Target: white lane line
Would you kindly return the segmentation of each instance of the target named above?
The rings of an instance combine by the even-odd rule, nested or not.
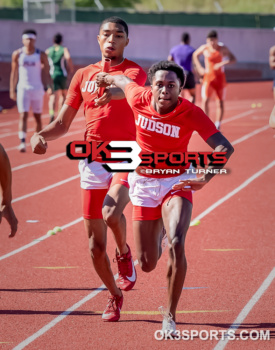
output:
[[[23,164],[19,166],[12,168],[12,172],[25,168],[35,165],[40,164],[53,160],[57,159],[63,156],[66,156],[66,153],[60,153],[46,159],[42,159],[32,162]]]
[[[255,130],[252,132],[243,136],[240,138],[232,142],[232,145],[235,145],[244,141],[257,134],[270,128],[270,126],[268,125],[265,126]]]
[[[244,112],[230,118],[228,118],[223,120],[222,123],[223,124],[236,120],[251,114],[255,112],[254,110],[249,110],[245,112]],[[17,135],[18,133],[17,131],[16,133],[12,133],[4,134],[0,135],[0,139],[2,137],[6,137],[12,135]],[[6,148],[5,150],[7,151],[14,150],[18,148],[18,146],[13,146],[15,147]],[[78,118],[74,121],[83,121],[83,117],[82,118]],[[68,133],[67,136],[68,136],[72,133]],[[27,146],[31,145],[28,142]],[[34,129],[30,130],[27,131],[33,131]],[[0,125],[1,127],[1,123]]]
[[[245,112],[244,112],[232,117],[224,119],[221,124],[223,125],[223,124],[236,120],[251,114],[255,112],[254,110],[249,110]]]
[[[40,336],[45,333],[68,315],[73,311],[75,311],[78,307],[82,305],[87,301],[95,297],[101,291],[103,286],[101,286],[95,291],[94,291],[84,298],[65,311],[35,333],[16,346],[13,350],[20,350],[24,348]],[[211,206],[211,210],[207,211],[207,210],[197,217],[196,219],[206,216],[210,212],[238,192],[250,184],[251,182],[275,165],[275,160],[267,166],[256,173],[248,179],[240,186],[237,187],[234,191],[230,192],[229,197],[228,195],[224,197]],[[137,264],[137,259],[134,263]],[[117,278],[117,275],[114,276]]]
[[[274,160],[265,167],[253,175],[232,191],[209,207],[204,211],[192,220],[193,221],[200,220],[211,212],[216,208],[229,199],[240,191],[246,187],[253,181],[270,169],[275,165],[275,160]]]
[[[30,243],[19,248],[15,250],[0,257],[0,261],[12,256],[29,248],[33,246],[50,237],[51,237],[46,234],[36,239]],[[69,223],[62,226],[61,227],[62,230],[74,225],[82,221],[84,219],[81,217]]]
[[[61,137],[59,138],[63,138],[73,135],[78,134],[82,134],[82,135],[84,134],[84,130],[76,130],[78,131],[74,131],[67,133]],[[8,148],[5,148],[6,151],[18,150],[18,146],[19,145]],[[30,143],[26,143],[26,146],[30,146]],[[82,139],[83,141],[83,138]]]
[[[241,113],[229,118],[227,118],[223,120],[222,119],[221,125],[225,124],[232,121],[239,119],[254,113],[254,111],[252,110],[248,110],[248,111]],[[198,134],[195,130],[195,132],[193,132],[193,135],[197,135]]]
[[[31,193],[29,193],[20,197],[18,197],[13,200],[12,199],[12,203],[14,203],[22,200],[36,195],[42,193],[51,189],[59,186],[66,183],[74,180],[80,177],[79,173],[78,175],[76,175],[61,181],[53,184]]]
[[[0,127],[5,126],[16,124],[18,125],[18,120],[14,121],[0,123]],[[78,122],[85,120],[85,116],[80,116],[82,117],[76,117],[78,118],[74,119],[73,123]],[[0,138],[18,134],[18,130],[17,132],[8,133],[10,134],[6,136],[2,136],[6,134],[0,134]],[[49,114],[48,115],[44,115],[43,114],[42,119],[49,118]],[[29,129],[28,132],[31,131],[35,130],[33,129]]]
[[[45,333],[66,317],[76,310],[85,303],[93,298],[106,288],[107,287],[103,284],[95,290],[79,301],[65,311],[54,319],[49,323],[43,327],[37,332],[33,334],[33,335],[26,339],[15,347],[14,346],[13,350],[19,350],[23,349],[32,342]],[[119,274],[115,274],[113,279],[117,280]],[[138,260],[134,260],[134,265],[138,264]]]
[[[12,168],[12,171],[20,170],[21,169],[35,165],[44,163],[49,161],[54,160],[58,158],[67,155],[64,153],[59,153],[54,156],[44,159],[36,161],[30,163],[26,163],[22,165]],[[259,133],[268,129],[269,129],[269,125],[267,125],[265,126],[255,130],[252,132],[247,134],[236,140],[232,142],[231,141],[232,145],[235,145],[242,142]]]
[[[18,131],[14,132],[12,132],[0,134],[0,138],[4,138],[16,135],[18,135]],[[35,131],[35,128],[30,128],[32,129],[28,129],[28,132],[32,132]]]
[[[236,331],[240,326],[248,315],[249,313],[270,285],[275,277],[275,266],[257,291],[252,297],[242,310],[236,319],[227,331],[223,339],[221,339],[215,347],[214,350],[223,350],[228,342],[229,341],[228,334],[229,331],[232,330]]]
[[[18,125],[18,120],[13,120],[15,121],[4,122],[0,123],[0,127],[5,126],[14,125]],[[49,114],[45,114],[41,116],[42,119],[49,118]]]

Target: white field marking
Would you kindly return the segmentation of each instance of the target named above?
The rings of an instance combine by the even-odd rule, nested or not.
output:
[[[204,211],[192,220],[193,221],[199,220],[206,216],[207,215],[216,208],[229,199],[237,193],[246,187],[253,181],[270,169],[275,165],[275,160],[274,160],[265,167],[253,175],[236,188],[225,196],[220,199],[209,207]]]
[[[249,110],[245,112],[244,112],[232,117],[224,119],[223,121],[222,119],[221,125],[222,125],[229,122],[236,120],[251,114],[255,112],[255,110]]]
[[[86,302],[93,298],[102,291],[102,288],[104,288],[104,284],[94,291],[65,311],[35,333],[16,346],[13,350],[20,350],[24,348],[39,337],[45,333],[54,326],[61,321],[72,312],[74,311]],[[275,160],[264,168],[245,181],[242,185],[238,187],[228,195],[224,197],[211,206],[209,211],[205,211],[200,215],[195,219],[197,219],[205,216],[215,208],[222,204],[222,203],[245,187],[258,177],[275,165]],[[114,275],[115,279],[117,279],[118,275]],[[138,263],[136,259],[135,265]]]
[[[0,127],[5,126],[14,125],[18,125],[18,120],[13,120],[15,121],[4,122],[0,123]],[[45,114],[41,116],[41,119],[49,118],[49,114]],[[19,113],[18,114],[19,116]]]
[[[46,234],[36,239],[30,243],[15,250],[0,257],[0,261],[5,259],[18,253],[35,245],[48,238],[52,237],[53,236],[49,236]],[[82,221],[84,219],[81,217],[69,223],[62,226],[61,227],[62,230],[74,225]]]
[[[247,134],[236,140],[231,143],[233,145],[235,145],[242,142],[255,135],[270,128],[270,126],[268,125],[265,126],[255,130],[248,134]]]
[[[54,156],[44,159],[21,165],[14,168],[12,168],[12,171],[20,170],[21,169],[35,165],[44,163],[49,161],[54,160],[58,158],[67,155],[64,153],[59,153]],[[266,125],[266,126],[259,128],[248,134],[247,134],[236,140],[231,143],[233,145],[240,143],[257,134],[268,129],[269,129],[269,125]]]
[[[5,122],[0,123],[0,127],[4,126],[17,125],[18,125],[18,120],[13,121]],[[83,122],[83,117],[85,121],[85,117],[84,115],[80,117],[76,117],[78,118],[74,119],[74,122],[78,122],[82,120]],[[41,119],[49,118],[49,114],[44,114],[46,115],[42,115]]]
[[[46,159],[42,159],[32,162],[23,164],[19,166],[12,168],[12,170],[13,172],[24,168],[39,164],[47,162],[53,160],[57,159],[63,156],[66,156],[66,153],[60,153]]]
[[[42,193],[51,189],[59,186],[66,183],[74,180],[80,177],[79,173],[78,175],[76,175],[61,181],[48,186],[34,192],[30,193],[27,194],[20,197],[18,197],[13,200],[12,199],[12,203],[14,203],[22,200],[36,195]]]
[[[225,124],[232,121],[242,118],[251,114],[255,112],[254,110],[249,110],[245,112],[244,112],[232,117],[224,119],[223,121],[222,119],[221,125]],[[195,135],[199,133],[196,131],[192,133],[194,134],[192,135]]]
[[[4,138],[16,135],[18,135],[18,131],[14,132],[12,132],[0,134],[0,138]],[[36,129],[32,128],[27,130],[29,131],[27,132],[32,132]]]
[[[74,131],[67,133],[60,137],[61,138],[67,137],[73,135],[78,134],[82,134],[83,136],[84,132],[85,131],[81,130],[80,131],[78,130],[76,131]],[[18,146],[19,145],[8,148],[5,148],[6,151],[17,150],[18,150]],[[30,143],[26,143],[26,146],[30,146]]]
[[[222,121],[222,124],[228,123],[229,122],[246,116],[255,112],[254,110],[250,110],[245,112],[244,112],[230,118],[228,118]],[[16,135],[19,133],[17,132],[13,133],[9,133],[0,135],[0,138],[5,137],[7,137],[12,135]],[[7,148],[6,151],[8,151],[13,150],[18,148],[18,146],[14,146],[16,147]],[[82,118],[78,118],[74,121],[83,121],[83,117]],[[72,135],[72,133],[68,133],[67,136]],[[34,131],[34,129],[30,129],[32,130],[27,130],[30,131]],[[27,146],[31,145],[28,142]],[[65,135],[61,136],[64,137],[64,136]],[[1,127],[1,123],[0,125]]]
[[[95,290],[79,301],[65,311],[54,319],[49,323],[43,327],[38,331],[28,338],[26,339],[15,347],[14,346],[13,350],[20,350],[24,348],[39,337],[45,333],[61,321],[67,316],[76,310],[85,303],[93,298],[106,288],[107,287],[103,284]],[[115,274],[113,279],[117,280],[119,274]],[[138,264],[138,260],[134,260],[134,265]]]
[[[245,319],[249,313],[270,285],[275,277],[275,266],[257,291],[252,297],[242,310],[236,319],[227,331],[223,339],[221,339],[215,347],[214,350],[223,350],[230,339],[227,337],[228,333],[228,331],[233,330],[237,330]]]
[[[234,192],[233,194],[231,193],[237,190],[237,189],[236,189],[230,193],[226,196],[221,199],[210,207],[208,209],[199,215],[199,216],[192,220],[191,225],[196,222],[200,220],[200,218],[201,218],[208,214],[206,211],[210,210],[209,212],[213,210],[222,203],[229,198],[235,194]],[[56,184],[55,184],[40,190],[22,197],[16,198],[13,202],[26,198],[45,191],[48,189],[58,186],[56,185],[62,183],[58,183]],[[217,205],[217,204],[220,200],[221,203]],[[63,180],[66,181],[70,181],[68,178],[67,180]],[[239,143],[237,139],[235,142]],[[254,176],[258,174],[257,172],[256,174],[252,176]],[[250,182],[254,180],[254,178],[250,181]],[[79,175],[75,177],[76,179]],[[248,180],[245,181],[249,181],[249,178]],[[240,185],[243,186],[244,184]],[[227,198],[225,197],[230,196]],[[237,193],[239,191],[235,192]],[[1,257],[0,259],[1,261]]]
[[[18,131],[14,132],[11,132],[3,134],[0,134],[0,138],[4,138],[16,135],[18,135]],[[33,129],[28,129],[28,132],[32,132],[35,131],[35,128],[31,128]],[[70,133],[67,133],[68,136]],[[62,138],[64,136],[63,134]]]

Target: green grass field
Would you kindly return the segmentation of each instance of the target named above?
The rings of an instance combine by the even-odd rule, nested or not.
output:
[[[271,14],[275,14],[275,4],[274,0],[258,0],[254,1],[248,0],[185,0],[159,0],[163,7],[164,11],[179,12],[192,12],[213,13],[217,13],[221,11],[227,13],[252,13]],[[150,9],[151,10],[157,10],[156,0],[141,0],[141,3],[135,5],[135,8],[142,11]]]
[[[101,2],[105,8],[116,7],[130,7],[135,9],[138,11],[158,11],[161,6],[164,11],[173,12],[186,12],[209,13],[217,13],[221,12],[228,13],[244,13],[275,14],[275,4],[274,0],[196,0],[101,0]],[[0,7],[22,7],[23,0],[0,0]],[[93,0],[75,0],[77,6],[81,7],[86,6],[96,7]],[[66,6],[71,3],[71,0],[59,0],[58,2]]]

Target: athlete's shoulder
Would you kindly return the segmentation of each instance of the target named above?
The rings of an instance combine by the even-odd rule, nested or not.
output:
[[[208,49],[208,45],[207,44],[203,44],[196,50],[203,50],[201,51]]]
[[[190,100],[184,99],[186,98],[179,97],[180,105],[182,107],[180,107],[182,111],[192,110],[192,111],[196,109],[197,106],[189,101]]]
[[[14,59],[18,58],[21,53],[23,52],[23,48],[19,48],[19,49],[13,51],[12,56],[13,60]]]
[[[151,101],[151,98],[150,89],[143,87],[139,85],[135,82],[132,82],[126,86],[126,90],[125,91],[126,97],[132,101],[132,105],[136,107],[143,107],[147,105],[148,105],[148,101]]]
[[[173,46],[170,51],[171,52],[172,52],[176,51],[182,47],[182,44],[178,44],[178,45]]]
[[[201,113],[197,110],[200,108],[195,105],[188,100],[184,98],[180,97],[179,98],[180,104],[177,108],[176,106],[177,113],[176,114],[180,116],[182,119],[182,121],[186,122],[186,120],[191,119],[198,113]]]
[[[82,68],[78,69],[77,71],[79,75],[83,75],[83,76],[87,74],[95,73],[99,73],[97,72],[101,71],[102,67],[101,68],[100,62],[98,62],[94,64],[91,64]]]
[[[125,57],[123,64],[124,62],[124,67],[127,69],[134,68],[139,69],[143,71],[142,67],[135,62],[127,59]]]
[[[218,45],[218,50],[222,52],[228,50],[228,49],[224,43],[223,42],[219,42]]]

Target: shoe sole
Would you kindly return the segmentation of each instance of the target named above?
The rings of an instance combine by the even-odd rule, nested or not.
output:
[[[119,318],[111,319],[106,319],[102,318],[103,322],[115,322],[119,321],[120,317]]]

